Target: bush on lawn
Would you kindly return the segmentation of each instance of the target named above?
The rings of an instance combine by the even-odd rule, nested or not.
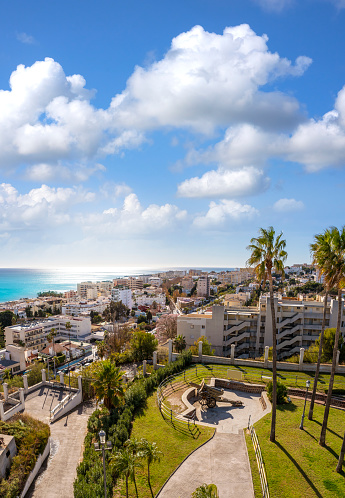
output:
[[[278,381],[277,382],[277,404],[281,404],[285,403],[287,395],[287,387],[282,383]],[[270,401],[272,402],[272,400],[273,382],[269,381],[267,385],[267,394]]]

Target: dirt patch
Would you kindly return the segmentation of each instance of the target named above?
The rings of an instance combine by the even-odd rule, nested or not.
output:
[[[185,387],[184,389],[180,389],[171,394],[165,399],[165,403],[176,413],[182,413],[187,408],[183,402],[182,401],[182,396],[185,391]]]

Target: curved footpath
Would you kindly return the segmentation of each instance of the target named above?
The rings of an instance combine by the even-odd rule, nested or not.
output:
[[[194,490],[204,483],[213,483],[217,485],[220,498],[254,498],[254,491],[250,466],[244,434],[242,428],[247,426],[250,413],[252,422],[259,420],[271,410],[270,406],[263,410],[259,400],[260,395],[256,394],[225,390],[224,396],[233,399],[241,399],[245,405],[241,408],[233,408],[227,403],[218,402],[216,408],[203,411],[201,413],[197,410],[198,418],[203,420],[206,425],[210,425],[216,428],[215,436],[208,442],[190,455],[170,478],[156,497],[163,498],[190,498]]]

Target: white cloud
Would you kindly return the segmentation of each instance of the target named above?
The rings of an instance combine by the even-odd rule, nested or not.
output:
[[[273,207],[274,207],[275,211],[282,212],[288,212],[299,211],[303,209],[304,209],[304,204],[302,201],[298,201],[292,198],[291,199],[283,198],[282,198],[275,203]]]
[[[125,197],[132,193],[132,189],[126,184],[122,182],[123,183],[117,183],[109,181],[110,182],[106,182],[100,189],[100,192],[103,197],[113,199],[111,198]]]
[[[16,36],[17,40],[25,44],[34,44],[35,42],[35,41],[34,37],[24,32],[20,32],[22,33],[17,33]]]
[[[187,218],[187,212],[178,208],[177,206],[169,204],[161,205],[152,204],[145,208],[141,204],[136,194],[132,193],[125,197],[122,208],[117,208],[113,207],[103,211],[102,213],[94,213],[86,215],[82,215],[77,221],[87,232],[96,233],[104,237],[114,238],[134,238],[138,236],[144,236],[170,228],[176,225]]]
[[[280,77],[301,75],[312,61],[306,57],[298,57],[294,63],[268,50],[266,35],[259,36],[246,24],[238,26],[225,28],[223,34],[209,33],[199,25],[173,39],[171,47],[163,58],[145,68],[137,67],[127,82],[126,89],[113,99],[108,109],[99,109],[90,104],[95,92],[87,89],[85,79],[80,75],[66,76],[61,65],[50,58],[35,62],[30,68],[20,64],[10,77],[10,90],[0,90],[0,168],[13,169],[21,165],[35,166],[29,174],[34,175],[38,164],[52,164],[63,161],[77,161],[86,163],[99,155],[117,154],[126,149],[139,147],[146,139],[144,135],[145,131],[167,127],[187,127],[198,132],[209,133],[219,126],[228,126],[232,123],[246,122],[258,125],[265,129],[287,129],[304,121],[297,99],[276,91],[261,91],[262,87]],[[51,168],[46,168],[45,174],[51,177]]]
[[[43,185],[39,188],[33,189],[25,194],[20,194],[11,184],[1,183],[0,188],[0,229],[9,231],[20,230],[41,229],[45,232],[49,228],[69,222],[71,219],[69,212],[70,207],[76,204],[84,203],[93,201],[95,197],[93,193],[86,191],[80,187],[68,188],[53,188]]]
[[[221,168],[207,172],[200,178],[197,177],[186,180],[178,186],[178,195],[181,197],[214,197],[218,198],[235,197],[254,194],[267,189],[270,183],[269,179],[264,175],[263,171],[253,167],[244,167],[242,170],[228,171]]]
[[[193,224],[199,228],[211,230],[217,230],[225,226],[227,222],[240,221],[244,219],[251,219],[259,214],[258,210],[251,206],[246,204],[241,204],[232,200],[221,200],[218,204],[212,201],[209,205],[209,209],[205,216],[197,216],[194,220]]]
[[[292,161],[298,162],[306,166],[307,171],[314,172],[330,166],[345,166],[345,85],[339,92],[335,102],[335,109],[327,113],[319,120],[312,120],[299,126],[289,141],[286,153],[287,158]]]
[[[137,128],[145,129],[166,126],[188,127],[206,133],[212,132],[215,126],[228,125],[232,122],[253,122],[272,129],[286,128],[300,121],[298,100],[279,92],[261,92],[260,88],[281,76],[300,76],[312,62],[308,57],[298,57],[295,64],[275,53],[269,52],[267,45],[267,35],[258,36],[247,24],[238,26],[225,28],[222,35],[207,32],[201,26],[197,26],[173,39],[170,49],[162,60],[154,63],[146,69],[137,67],[127,83],[126,90],[112,100],[111,109],[115,121],[130,129]]]
[[[74,164],[73,167],[69,166],[64,166],[59,163],[55,165],[44,163],[36,164],[27,168],[25,177],[29,180],[37,182],[46,182],[59,181],[73,183],[79,183],[84,182],[91,176],[97,172],[103,172],[107,169],[102,164],[98,163],[91,166],[87,166],[78,164]]]

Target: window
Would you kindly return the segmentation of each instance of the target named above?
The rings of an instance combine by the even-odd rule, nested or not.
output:
[[[205,329],[205,325],[201,325],[203,326],[200,328]]]
[[[190,328],[193,329],[194,329],[194,325],[190,325]]]

